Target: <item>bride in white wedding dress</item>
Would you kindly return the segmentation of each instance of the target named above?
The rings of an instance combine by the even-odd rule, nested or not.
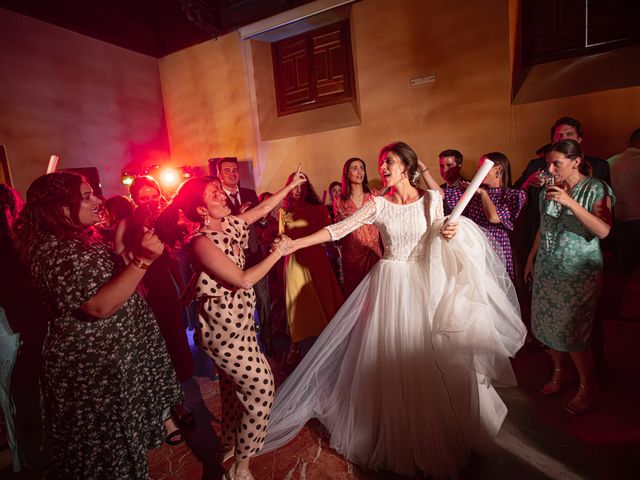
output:
[[[454,478],[469,460],[470,452],[490,448],[507,412],[493,386],[511,386],[516,384],[509,359],[523,344],[526,331],[522,323],[515,292],[502,263],[477,225],[461,216],[459,225],[445,223],[441,196],[436,189],[424,192],[414,187],[421,171],[429,185],[438,186],[418,161],[415,152],[401,141],[384,147],[379,156],[379,169],[388,193],[368,201],[350,218],[293,242],[290,251],[341,238],[363,224],[374,224],[381,232],[385,249],[384,255],[340,309],[304,359],[276,393],[263,453],[281,447],[293,439],[311,417],[319,419],[331,434],[331,446],[349,460],[372,470],[387,470],[410,476],[420,472],[438,478]]]

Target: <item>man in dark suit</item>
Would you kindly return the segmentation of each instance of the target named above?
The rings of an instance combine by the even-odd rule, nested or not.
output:
[[[540,223],[539,197],[543,181],[538,175],[542,170],[546,170],[546,151],[540,151],[538,157],[530,161],[520,178],[514,183],[514,188],[520,188],[527,192],[527,202],[523,216],[524,230],[522,252],[525,259],[530,250]],[[583,139],[584,131],[580,122],[576,119],[569,117],[562,117],[555,122],[550,131],[550,136],[552,143],[564,140],[571,139],[581,143]],[[610,170],[608,162],[602,159],[585,155],[586,160],[591,166],[593,176],[601,179],[610,185]]]
[[[236,215],[249,208],[255,207],[259,203],[255,190],[239,187],[240,177],[238,163],[235,158],[227,157],[220,160],[217,165],[217,173],[227,197],[232,214]],[[271,340],[270,302],[267,275],[253,286],[256,296],[256,305],[260,326],[259,337],[267,355],[272,357],[274,352]],[[249,229],[248,247],[245,251],[246,267],[250,267],[260,262],[263,257],[253,224]]]

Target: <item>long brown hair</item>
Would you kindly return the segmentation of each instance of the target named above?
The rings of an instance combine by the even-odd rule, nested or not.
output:
[[[308,182],[301,184],[302,187],[306,188],[305,192],[306,192],[304,199],[305,203],[312,205],[320,205],[322,204],[318,196],[309,179],[308,175],[304,174]],[[292,198],[292,191],[287,194],[287,195],[282,202],[282,206],[285,210],[289,211],[294,209],[295,204]],[[293,180],[295,173],[291,173],[288,178],[286,184],[290,184]]]
[[[364,171],[364,177],[362,185],[364,193],[370,193],[370,188],[368,182],[368,180],[365,162],[360,158],[356,157],[352,157],[347,160],[343,165],[341,181],[341,194],[340,196],[342,200],[349,200],[351,193],[351,185],[348,179],[349,170],[352,163],[358,161],[362,163]]]
[[[510,164],[508,157],[504,154],[500,152],[491,152],[481,156],[490,160],[496,165],[500,166],[502,171],[501,174],[501,187],[512,187],[512,180]]]
[[[56,172],[39,177],[31,185],[27,191],[26,202],[14,226],[17,247],[23,259],[27,262],[31,259],[37,246],[49,236],[54,236],[60,239],[76,239],[88,244],[97,240],[95,229],[81,224],[79,217],[79,209],[82,198],[80,187],[86,180],[83,176],[68,172]]]

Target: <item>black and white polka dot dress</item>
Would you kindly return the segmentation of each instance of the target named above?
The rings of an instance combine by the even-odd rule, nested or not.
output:
[[[222,402],[222,443],[228,447],[236,446],[235,456],[238,461],[253,456],[260,450],[264,442],[268,420],[274,396],[274,384],[271,369],[256,341],[254,323],[255,295],[253,289],[243,289],[230,286],[204,272],[198,272],[189,287],[185,297],[198,299],[199,308],[199,328],[196,334],[196,340],[202,349],[215,361],[220,373],[220,390]],[[199,233],[208,238],[242,269],[245,265],[244,249],[248,239],[248,226],[244,221],[233,216],[222,219],[222,231],[208,231]]]

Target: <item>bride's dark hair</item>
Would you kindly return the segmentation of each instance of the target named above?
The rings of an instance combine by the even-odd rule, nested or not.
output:
[[[418,157],[414,150],[407,144],[403,142],[394,142],[382,147],[378,156],[378,162],[383,161],[387,154],[391,152],[397,155],[406,167],[406,174],[412,186],[416,186],[419,178],[419,174]]]

